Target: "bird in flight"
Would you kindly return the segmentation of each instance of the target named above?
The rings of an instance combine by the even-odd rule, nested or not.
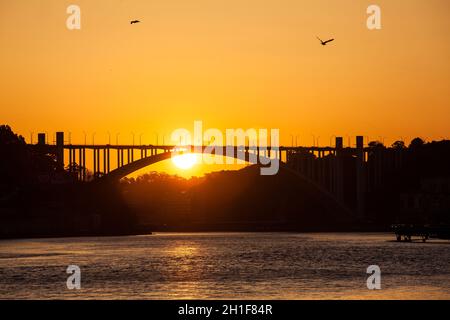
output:
[[[326,44],[332,41],[334,41],[334,39],[330,39],[325,41],[321,40],[318,36],[317,38],[321,43],[321,45],[325,46]]]
[[[129,23],[132,24],[140,23],[140,21],[138,20],[133,20]]]

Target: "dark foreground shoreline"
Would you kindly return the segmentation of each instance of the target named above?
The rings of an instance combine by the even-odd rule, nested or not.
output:
[[[164,233],[166,232],[183,233],[219,233],[223,232],[238,233],[294,233],[388,233],[393,231],[389,228],[375,227],[369,228],[346,228],[342,229],[318,228],[305,228],[301,229],[289,228],[269,228],[265,227],[257,228],[247,228],[243,227],[237,228],[226,228],[217,226],[215,227],[204,228],[184,227],[157,227],[150,229],[144,229],[132,232],[87,232],[51,233],[29,233],[6,235],[0,235],[0,240],[31,239],[38,239],[75,238],[104,237],[138,236],[152,235],[158,232]]]

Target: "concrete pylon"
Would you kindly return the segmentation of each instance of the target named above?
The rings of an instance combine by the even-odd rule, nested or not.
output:
[[[44,133],[38,133],[38,145],[45,145],[46,143],[46,134]]]
[[[364,165],[365,161],[364,146],[364,140],[363,136],[356,136],[356,149],[357,154],[356,163],[356,187],[357,213],[360,218],[364,218],[365,210],[365,182]]]
[[[57,132],[56,135],[56,149],[57,147],[56,157],[57,165],[58,169],[64,169],[64,132]]]
[[[341,137],[336,137],[335,142],[336,149],[335,160],[335,185],[336,195],[339,201],[343,204],[344,202],[344,190],[343,163],[343,138]]]

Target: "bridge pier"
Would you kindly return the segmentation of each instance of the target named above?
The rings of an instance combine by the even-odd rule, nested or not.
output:
[[[101,150],[99,149],[97,149],[97,161],[98,161],[97,166],[97,170],[98,172],[96,173],[100,174],[101,172]]]
[[[60,170],[64,170],[64,132],[57,132],[56,135],[56,149],[57,147],[56,156],[57,168]]]
[[[103,149],[103,173],[106,174],[107,172],[107,148]]]
[[[85,181],[87,180],[87,176],[86,161],[86,150],[87,149],[83,148],[79,150],[82,151],[82,171],[83,181]]]
[[[72,148],[71,148],[68,150],[69,154],[69,160],[68,164],[69,172],[72,172],[73,161],[72,156],[73,152],[72,154]]]
[[[108,146],[107,153],[107,173],[111,172],[110,171],[110,149]]]
[[[336,148],[335,155],[334,175],[335,179],[335,190],[338,200],[344,203],[344,197],[343,170],[343,138],[341,137],[336,137],[335,144]]]
[[[96,149],[93,149],[93,171],[94,177],[96,177],[97,171],[97,154]]]
[[[328,182],[327,180],[328,185],[328,189],[332,194],[334,191],[334,187],[333,189],[334,183],[334,181],[333,176],[334,178],[333,171],[333,158],[334,160],[333,152],[330,152],[327,160],[328,172]]]
[[[82,180],[82,169],[83,171],[82,164],[82,152],[81,148],[78,148],[78,162],[79,166],[78,177],[79,180]]]
[[[364,137],[358,135],[356,138],[357,154],[356,163],[356,198],[357,202],[356,206],[357,210],[357,213],[360,218],[364,218],[365,204],[365,182],[364,165],[365,161],[364,144]]]
[[[38,145],[46,145],[46,134],[44,133],[38,133]]]

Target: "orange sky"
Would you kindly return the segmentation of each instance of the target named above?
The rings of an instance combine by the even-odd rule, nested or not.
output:
[[[367,1],[345,0],[152,0],[76,0],[68,1],[46,0],[0,0],[0,122],[10,124],[14,130],[28,138],[31,132],[71,131],[73,143],[84,143],[83,131],[87,133],[89,142],[94,131],[96,143],[106,143],[110,132],[115,143],[115,133],[120,132],[120,143],[131,143],[133,131],[136,135],[136,144],[141,133],[143,143],[155,143],[155,131],[168,138],[173,129],[183,127],[191,129],[195,120],[202,120],[205,127],[230,128],[280,128],[282,144],[291,144],[291,134],[299,134],[300,143],[311,145],[313,133],[322,145],[328,144],[332,135],[352,136],[359,134],[375,139],[381,136],[388,142],[403,137],[421,136],[431,140],[448,137],[450,113],[450,44],[448,40],[450,4],[449,0],[375,0]],[[382,8],[382,30],[372,32],[366,28],[366,7],[376,3]],[[70,32],[66,27],[66,7],[71,4],[80,5],[82,14],[82,30]],[[334,37],[336,41],[323,48],[315,36]],[[131,19],[140,19],[142,24],[129,25]]]

